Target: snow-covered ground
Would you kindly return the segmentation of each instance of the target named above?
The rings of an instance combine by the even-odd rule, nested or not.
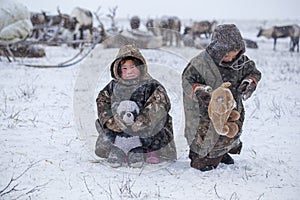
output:
[[[181,74],[188,61],[200,51],[196,49],[171,47],[153,50],[141,49],[147,60],[150,73],[165,85],[172,102],[172,114],[174,121],[174,128],[178,157],[176,162],[159,166],[146,166],[141,169],[131,169],[125,168],[113,169],[103,164],[93,162],[99,159],[93,154],[97,133],[93,124],[96,117],[96,105],[95,100],[99,90],[110,80],[108,67],[119,49],[104,49],[99,45],[80,63],[71,67],[46,69],[25,67],[21,64],[7,62],[5,58],[1,57],[0,68],[0,199],[246,199],[299,199],[300,177],[300,132],[299,128],[300,110],[300,65],[300,54],[288,52],[288,39],[278,40],[277,51],[272,50],[273,41],[256,37],[255,21],[245,23],[237,22],[243,35],[258,42],[259,49],[248,49],[246,54],[255,61],[263,76],[253,97],[245,102],[246,118],[242,139],[244,145],[241,155],[233,156],[236,164],[228,166],[223,164],[213,171],[201,172],[189,167],[188,147],[183,136],[183,115],[181,93]],[[56,64],[71,57],[78,52],[70,47],[46,47],[47,57],[41,60],[22,60],[23,62]]]

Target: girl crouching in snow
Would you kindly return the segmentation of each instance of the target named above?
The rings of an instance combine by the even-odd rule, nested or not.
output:
[[[113,167],[119,167],[126,163],[131,167],[142,167],[144,163],[156,164],[162,161],[169,161],[176,160],[176,150],[174,141],[172,119],[169,113],[171,107],[169,98],[165,89],[158,81],[154,79],[148,74],[146,62],[144,58],[138,49],[131,45],[126,45],[121,47],[115,59],[111,65],[111,75],[113,79],[100,91],[96,100],[98,113],[98,118],[96,121],[96,127],[99,134],[96,144],[95,152],[98,157],[107,158],[107,162]]]

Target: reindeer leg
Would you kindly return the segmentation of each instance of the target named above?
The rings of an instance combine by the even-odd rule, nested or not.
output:
[[[291,37],[290,42],[290,49],[288,49],[292,52],[294,52],[295,47],[296,43],[296,38],[292,37]]]
[[[181,40],[179,31],[178,34],[176,31],[176,46],[179,47],[180,47],[180,42]]]
[[[274,38],[274,41],[273,50],[276,51],[276,40],[278,39]]]
[[[83,40],[83,29],[80,29],[80,40]]]
[[[75,43],[77,38],[77,34],[75,33],[73,33],[73,43],[74,41],[73,46],[74,50],[77,46],[77,43]]]
[[[296,40],[297,39],[293,38],[292,47],[291,51],[294,52],[294,51],[296,47]]]
[[[7,54],[5,54],[7,58],[9,61],[10,62],[12,62],[10,58],[9,57],[10,55],[13,59],[14,62],[16,60],[14,56],[14,55],[10,49],[10,47],[8,44],[6,47]]]

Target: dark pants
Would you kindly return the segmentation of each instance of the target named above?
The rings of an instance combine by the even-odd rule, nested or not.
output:
[[[195,168],[196,169],[201,170],[208,166],[213,166],[211,167],[216,168],[222,160],[223,156],[222,156],[215,158],[211,158],[205,157],[201,158],[198,154],[190,150],[189,155],[190,160],[191,158],[191,164],[190,162],[191,167]]]
[[[202,158],[196,153],[191,150],[190,149],[189,156],[190,160],[191,158],[191,164],[190,162],[191,167],[195,168],[196,169],[201,170],[205,168],[210,166],[214,168],[215,168],[218,166],[222,159],[224,155],[214,158],[202,157]],[[240,154],[242,147],[242,142],[240,142],[240,145],[235,148],[231,149],[228,153],[233,154]]]

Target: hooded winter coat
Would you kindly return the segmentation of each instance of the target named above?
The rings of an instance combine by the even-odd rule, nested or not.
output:
[[[192,151],[196,153],[201,157],[215,158],[223,155],[239,145],[240,141],[239,139],[241,134],[245,113],[241,95],[238,91],[238,88],[243,80],[250,77],[256,84],[261,78],[261,73],[256,67],[254,62],[245,55],[245,45],[242,37],[236,26],[232,24],[226,24],[224,25],[219,25],[215,30],[210,43],[205,50],[191,60],[183,72],[182,77],[183,96],[185,116],[185,136]],[[241,117],[237,122],[240,131],[233,139],[225,136],[221,136],[217,134],[208,116],[207,105],[202,105],[195,101],[191,97],[195,84],[209,85],[213,90],[220,86],[224,82],[230,82],[231,84],[230,89],[236,101],[236,110],[240,113]],[[221,62],[228,52],[238,50],[239,53],[234,60],[228,63]]]
[[[113,80],[112,80],[100,91],[96,100],[98,113],[98,120],[101,128],[97,130],[101,136],[102,133],[110,136],[112,144],[117,135],[126,137],[135,136],[139,136],[141,140],[143,151],[144,153],[159,150],[162,158],[169,160],[176,160],[176,151],[173,132],[172,118],[169,114],[171,106],[169,98],[165,89],[157,80],[153,79],[147,71],[147,67],[146,60],[138,49],[131,45],[126,45],[121,47],[115,59],[112,63],[110,69]],[[140,111],[132,125],[127,127],[121,132],[116,132],[109,130],[105,123],[113,119],[116,114],[113,108],[115,104],[117,104],[125,100],[134,101],[138,106]],[[130,58],[138,60],[139,65],[137,65],[140,71],[140,77],[132,80],[122,80],[120,73],[120,62],[126,58]]]

